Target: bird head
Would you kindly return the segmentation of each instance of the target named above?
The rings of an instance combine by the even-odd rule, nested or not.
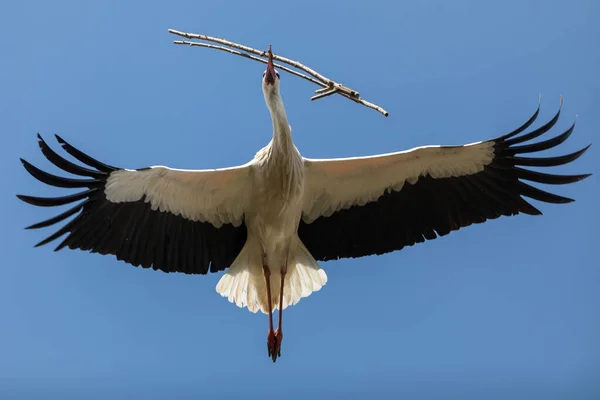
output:
[[[275,69],[273,62],[273,57],[272,48],[270,44],[268,52],[268,58],[267,67],[263,75],[263,90],[266,93],[273,92],[277,92],[279,88],[279,80],[280,78],[279,74]]]

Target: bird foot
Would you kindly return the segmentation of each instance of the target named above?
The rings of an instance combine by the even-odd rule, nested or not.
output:
[[[271,330],[269,331],[267,339],[268,355],[272,358],[273,362],[276,362],[277,358],[281,356],[281,344],[283,337],[283,332],[278,329],[274,332]]]

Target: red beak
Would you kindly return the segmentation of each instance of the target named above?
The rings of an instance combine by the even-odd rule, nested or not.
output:
[[[268,58],[267,67],[265,75],[265,82],[268,84],[272,84],[275,82],[276,76],[275,69],[273,63],[273,55],[271,45],[269,47],[268,54]]]

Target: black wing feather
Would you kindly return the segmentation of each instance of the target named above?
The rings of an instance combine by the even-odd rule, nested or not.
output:
[[[42,152],[47,159],[53,164],[59,168],[74,175],[91,177],[101,179],[105,177],[106,173],[101,172],[96,170],[89,169],[73,163],[65,159],[52,150],[48,145],[43,139],[38,132],[38,144]]]

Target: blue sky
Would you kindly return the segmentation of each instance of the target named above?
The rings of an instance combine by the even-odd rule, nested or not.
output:
[[[0,38],[3,56],[0,65],[0,166],[3,172],[0,199],[2,209],[0,287],[0,398],[95,398],[139,396],[151,398],[211,395],[298,398],[306,395],[362,397],[374,393],[381,397],[440,398],[453,394],[462,398],[593,398],[600,395],[600,283],[598,225],[600,100],[599,3],[595,1],[438,1],[256,2],[133,2],[35,1],[5,2],[0,8]],[[532,114],[542,93],[541,122],[551,117],[564,95],[563,115],[554,133],[562,132],[579,115],[574,136],[549,154],[572,152],[592,142],[596,144],[577,162],[560,168],[561,173],[596,173],[586,181],[552,190],[578,200],[566,206],[538,204],[545,216],[502,218],[385,256],[323,263],[330,279],[326,287],[287,311],[282,358],[274,365],[266,353],[267,318],[233,306],[214,291],[221,274],[190,276],[141,270],[110,258],[77,251],[52,252],[53,247],[31,248],[51,231],[24,231],[23,227],[53,215],[55,210],[33,208],[16,200],[14,193],[50,195],[62,192],[33,180],[20,166],[19,156],[54,172],[38,150],[35,134],[39,132],[55,146],[54,132],[105,162],[131,168],[160,164],[181,168],[225,167],[245,162],[270,139],[271,125],[260,88],[263,65],[211,50],[174,46],[168,28],[220,36],[262,49],[272,44],[275,52],[300,61],[360,91],[364,97],[389,109],[389,118],[336,96],[310,103],[313,85],[283,73],[282,91],[297,147],[308,157],[345,157],[396,151],[427,144],[461,144],[491,138],[517,127]]]

